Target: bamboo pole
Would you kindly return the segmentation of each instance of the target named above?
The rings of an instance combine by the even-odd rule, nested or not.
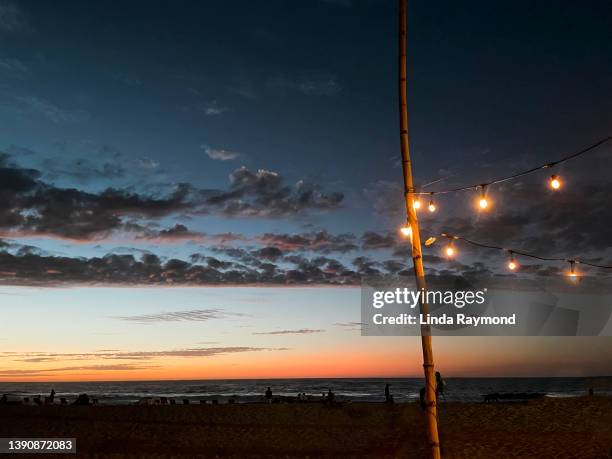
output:
[[[413,205],[414,201],[414,186],[409,148],[408,127],[407,92],[407,0],[399,0],[399,97],[400,137],[404,183],[404,192],[408,223],[412,231],[412,256],[417,286],[419,290],[426,289],[425,275],[424,271],[418,222],[416,211]],[[441,458],[438,432],[436,406],[436,388],[431,333],[430,325],[421,325],[421,335],[424,373],[426,386],[427,418],[427,435],[432,458],[437,459]],[[425,317],[429,312],[428,304],[423,299],[422,294],[420,304],[420,311]]]

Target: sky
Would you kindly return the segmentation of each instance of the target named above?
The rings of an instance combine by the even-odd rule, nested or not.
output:
[[[360,336],[360,281],[365,274],[411,275],[410,250],[396,230],[405,220],[398,135],[397,92],[397,6],[394,0],[332,0],[241,2],[45,2],[0,0],[0,293],[4,321],[0,321],[0,380],[71,380],[266,377],[414,376],[421,373],[419,338]],[[555,160],[612,135],[612,5],[607,1],[409,2],[408,84],[411,149],[418,188],[430,191],[480,183]],[[473,191],[439,196],[436,214],[420,213],[422,236],[448,232],[486,243],[533,252],[546,257],[576,258],[612,265],[612,248],[609,240],[612,146],[609,142],[581,157],[553,168],[565,184],[559,193],[546,189],[547,171],[489,188],[490,211],[475,212]],[[435,342],[436,362],[450,375],[592,375],[612,373],[611,338],[464,338],[443,338]],[[428,277],[461,276],[480,280],[506,276],[504,254],[459,245],[457,260],[445,260],[436,245],[424,249]],[[520,276],[539,279],[561,276],[568,266],[521,259]],[[610,271],[580,267],[581,273],[609,286]]]

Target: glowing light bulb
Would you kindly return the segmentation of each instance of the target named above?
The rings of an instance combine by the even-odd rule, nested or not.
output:
[[[421,205],[421,203],[419,199],[415,199],[413,203],[413,208],[416,210],[420,209]]]
[[[428,208],[429,212],[431,212],[432,213],[436,211],[436,206],[433,200],[429,202]]]
[[[405,226],[400,229],[401,234],[405,237],[408,238],[412,238],[412,230],[411,226]]]
[[[579,281],[580,279],[579,273],[576,272],[575,267],[575,263],[577,263],[573,260],[569,260],[570,266],[570,270],[567,274],[570,281],[574,283]]]
[[[517,268],[518,270],[519,265],[514,256],[514,253],[511,251],[509,251],[510,259],[507,265],[508,269],[512,271],[515,271]]]
[[[485,210],[489,208],[490,207],[490,203],[488,199],[487,200],[486,189],[487,185],[481,185],[479,186],[481,190],[480,195],[478,202],[478,206],[479,210]]]
[[[552,175],[550,180],[549,183],[550,186],[553,190],[557,190],[561,188],[562,184],[561,180],[560,180],[559,176],[556,175]]]
[[[455,254],[455,250],[452,245],[448,245],[445,251],[447,256],[449,257],[453,257]]]

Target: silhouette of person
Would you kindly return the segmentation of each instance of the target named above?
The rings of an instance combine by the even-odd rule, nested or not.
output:
[[[0,404],[6,404],[8,403],[8,399],[6,394],[3,394],[1,398],[0,399]]]
[[[49,403],[52,404],[54,403],[54,398],[56,393],[54,389],[52,389],[50,393],[50,395],[48,399]]]
[[[390,385],[387,383],[385,386],[385,399],[388,403],[390,400]]]
[[[335,395],[332,391],[333,390],[329,389],[327,395],[327,400],[330,404],[331,403],[334,401]]]
[[[265,393],[265,397],[267,402],[270,403],[272,402],[272,392],[270,387],[268,387]]]
[[[444,389],[446,384],[442,377],[441,378],[441,373],[437,370],[435,374],[436,384],[436,397],[441,396],[445,399]]]
[[[421,409],[425,411],[427,408],[426,392],[426,388],[424,387],[423,386],[420,390],[419,395]]]

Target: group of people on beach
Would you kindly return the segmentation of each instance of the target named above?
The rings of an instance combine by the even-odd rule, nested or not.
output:
[[[31,401],[29,397],[24,397],[20,400],[11,400],[7,394],[3,394],[0,398],[0,405],[17,404],[22,404],[29,405],[31,404],[40,406],[45,405],[53,405],[55,402],[56,391],[52,389],[49,396],[43,398],[42,395],[34,396]],[[90,403],[97,404],[97,399],[92,399],[86,394],[80,394],[70,405],[89,405]],[[64,397],[60,397],[60,405],[68,405],[68,400]]]
[[[330,388],[327,393],[322,393],[319,401],[322,401],[324,403],[333,403],[335,400],[335,394]],[[267,389],[265,392],[265,399],[266,403],[273,403],[274,401],[273,395],[271,387],[267,387]],[[311,398],[304,392],[302,392],[297,394],[297,401],[300,402],[311,401]]]
[[[336,396],[334,392],[329,388],[327,393],[323,392],[320,398],[311,397],[304,392],[298,393],[297,398],[298,402],[320,401],[326,404],[334,404]],[[33,398],[33,404],[40,405],[54,404],[56,392],[53,388],[48,397],[44,397],[44,402],[41,395]],[[86,394],[81,394],[70,404],[80,406],[85,406],[98,403],[96,399],[92,399]],[[440,372],[436,372],[436,398],[441,397],[445,398],[444,394],[445,382],[441,376]],[[388,403],[394,403],[394,399],[390,389],[390,384],[386,383],[384,391],[385,401]],[[280,401],[274,399],[271,387],[267,387],[264,396],[266,403],[271,403]],[[427,390],[423,387],[420,392],[420,402],[422,407],[426,407],[425,395]],[[0,405],[10,404],[9,397],[5,394],[0,397]],[[67,399],[62,397],[59,402],[63,405],[68,405]],[[30,404],[30,400],[27,396],[22,403],[26,404]],[[230,404],[234,401],[230,399]]]

